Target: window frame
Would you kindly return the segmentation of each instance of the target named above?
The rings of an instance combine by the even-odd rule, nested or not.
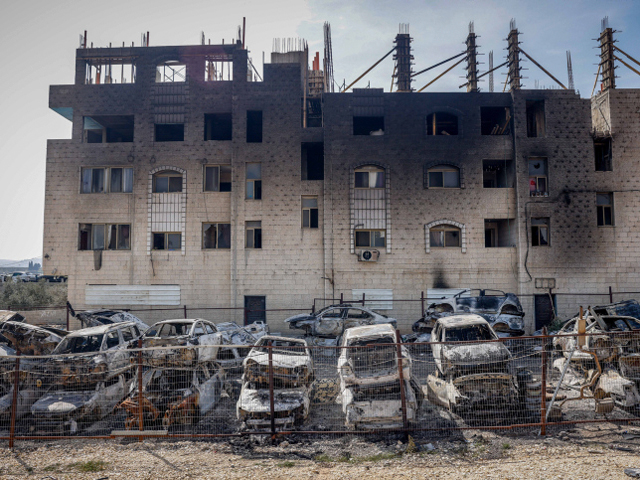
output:
[[[596,192],[596,207],[597,227],[611,227],[615,226],[614,207],[614,196],[613,192]],[[605,195],[609,197],[609,203],[605,204],[600,204],[598,197]],[[609,217],[610,223],[606,223],[606,219],[605,212],[607,208],[609,211]]]
[[[78,251],[101,251],[105,250],[114,251],[118,250],[125,251],[131,251],[131,241],[132,231],[131,224],[107,223],[78,223]],[[102,248],[94,248],[95,243],[94,230],[103,226],[102,241]],[[120,248],[120,237],[122,233],[122,227],[128,227],[128,247],[124,248]],[[82,238],[83,226],[85,227],[89,234],[86,240],[89,248],[82,248],[83,246]],[[116,227],[116,236],[114,240],[115,248],[111,248],[110,233],[113,227]]]
[[[156,78],[154,83],[159,84],[163,84],[167,83],[171,84],[178,83],[186,83],[187,79],[187,65],[179,60],[167,60],[156,65]],[[166,74],[166,68],[169,67],[173,72],[172,76],[173,80],[166,80],[166,78],[170,78]],[[181,76],[180,73],[183,72],[183,80],[175,80],[175,75]],[[175,66],[182,67],[178,69],[174,69],[170,67]],[[162,67],[162,71],[160,70]]]
[[[548,197],[550,192],[549,185],[548,157],[529,157],[528,160],[529,193],[530,197],[539,197],[541,196]],[[531,167],[531,163],[536,161],[543,162],[545,174],[530,174]],[[545,189],[541,190],[539,187],[541,179],[544,179]],[[536,186],[534,190],[532,190],[532,186]],[[532,179],[534,182],[532,185]]]
[[[319,229],[319,218],[318,195],[314,196],[301,196],[301,228],[314,229]],[[311,206],[305,207],[303,202],[306,200],[315,200],[315,207]],[[315,209],[315,227],[313,224],[313,212]],[[305,213],[307,213],[307,225],[305,225]]]
[[[133,192],[133,179],[134,167],[120,166],[94,167],[80,167],[80,194],[132,194]],[[103,191],[85,191],[85,172],[90,171],[90,180],[88,184],[89,190],[93,189],[93,170],[103,170],[102,179]],[[122,169],[121,184],[121,191],[113,191],[111,188],[113,180],[112,170]],[[126,170],[130,170],[130,191],[124,191],[125,189]]]
[[[546,137],[546,104],[545,99],[527,99],[525,102],[525,113],[527,138],[542,138]],[[538,122],[538,115],[537,110],[541,107],[542,110],[541,123]],[[535,132],[533,131],[535,126]]]
[[[181,251],[182,247],[182,232],[152,232],[151,245],[152,246],[151,251]],[[179,246],[172,249],[168,248],[169,240],[169,235],[180,235],[179,242]],[[163,244],[164,242],[164,248],[155,248],[155,235],[164,235]]]
[[[203,165],[203,193],[227,193],[232,191],[232,168],[230,164],[220,164],[218,165],[213,164],[209,165]],[[207,189],[207,169],[217,169],[217,176],[216,174],[217,182],[217,189]],[[228,170],[229,178],[229,182],[223,182],[221,180],[223,174],[223,170]],[[226,186],[222,189],[223,184]],[[226,184],[228,183],[228,190]]]
[[[460,121],[459,116],[454,113],[449,112],[445,111],[436,111],[428,114],[425,118],[425,122],[426,136],[460,136],[461,134]],[[438,114],[448,116],[455,118],[455,133],[449,133],[445,134],[441,133],[436,133],[438,129],[436,128],[438,120]]]
[[[550,247],[550,217],[532,217],[530,220],[531,247]],[[546,230],[546,243],[543,243],[540,241],[542,237],[540,233],[542,229]],[[534,223],[534,221],[539,222],[541,223]]]
[[[245,200],[262,200],[262,162],[246,162],[245,167]],[[249,178],[249,165],[258,165],[260,170],[259,174],[259,178]],[[251,186],[249,189],[249,184]]]
[[[462,229],[452,225],[446,224],[439,224],[433,226],[429,228],[429,245],[430,249],[435,248],[462,248]],[[458,232],[458,245],[447,245],[447,239],[446,232]],[[432,241],[432,232],[441,232],[442,245],[434,245]]]
[[[354,182],[353,184],[355,189],[359,190],[378,189],[378,190],[386,188],[386,171],[384,168],[377,166],[374,165],[370,166],[364,166],[358,167],[354,169]],[[363,173],[367,173],[367,186],[358,186],[358,175]],[[377,186],[378,184],[377,178],[379,174],[382,174],[382,186]],[[371,187],[372,181],[372,174],[375,174],[373,183],[375,185]]]
[[[231,223],[213,222],[202,222],[202,239],[201,250],[227,250],[231,248]],[[206,226],[214,226],[216,231],[215,232],[215,246],[211,247],[206,246],[205,236],[205,232]],[[220,234],[221,236],[220,227],[222,224],[228,227],[229,236],[228,241],[229,246],[225,247],[220,247]]]
[[[245,221],[245,249],[262,249],[262,230],[261,221]],[[248,224],[253,224],[251,226]]]
[[[164,194],[183,193],[183,182],[184,174],[175,170],[165,170],[158,172],[154,173],[152,177],[152,193],[157,194]],[[167,182],[167,191],[157,191],[157,178],[169,178]],[[180,178],[180,190],[174,191],[171,190],[171,182],[170,178],[179,178]]]
[[[354,242],[355,248],[386,248],[386,229],[354,229]],[[368,240],[367,245],[358,242],[358,233],[359,234],[368,233]],[[375,245],[375,234],[378,234],[378,239],[382,239],[382,245]]]
[[[431,167],[427,170],[427,188],[432,189],[461,189],[460,168],[452,165],[442,164]],[[457,186],[445,186],[445,172],[455,172],[457,175]],[[435,186],[431,185],[431,173],[441,173],[442,182],[442,186]]]

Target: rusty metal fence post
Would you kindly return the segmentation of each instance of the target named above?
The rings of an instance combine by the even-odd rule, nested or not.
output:
[[[144,431],[143,399],[143,390],[142,357],[142,340],[140,337],[138,340],[138,349],[137,364],[138,370],[137,374],[138,384],[138,401],[139,419],[138,417],[139,425],[139,431]],[[143,442],[143,437],[139,435],[139,442]]]
[[[609,293],[609,303],[613,303],[613,296],[612,287],[610,286],[608,287]]]
[[[188,317],[187,310],[187,306],[185,305],[183,305],[184,315],[184,319],[187,319]]]
[[[425,310],[425,300],[424,291],[421,291],[421,318],[425,317],[424,316]]]
[[[268,363],[269,385],[270,416],[271,439],[274,443],[276,434],[275,425],[275,414],[274,385],[273,362],[272,342],[270,339],[267,346],[268,350]]]
[[[402,342],[400,334],[398,330],[396,330],[396,345],[398,364],[398,370],[400,385],[400,393],[401,401],[402,417],[404,432],[405,441],[407,439],[409,426],[408,423],[406,405],[406,398],[405,385],[403,373],[403,366],[402,349],[401,344]]]
[[[541,427],[540,434],[545,437],[546,433],[546,386],[547,364],[547,350],[548,336],[547,327],[545,326],[542,331],[541,342],[542,342],[541,359],[541,413]]]
[[[9,448],[12,449],[14,448],[15,433],[15,427],[17,412],[17,405],[19,385],[20,353],[21,355],[20,350],[16,350],[16,356],[12,400],[11,412],[10,425],[10,431]]]

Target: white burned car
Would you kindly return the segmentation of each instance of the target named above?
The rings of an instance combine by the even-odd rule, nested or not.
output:
[[[303,422],[309,415],[311,385],[314,379],[313,363],[310,351],[305,340],[266,335],[261,338],[249,353],[244,361],[243,383],[239,399],[236,406],[237,418],[251,428],[266,427],[270,425],[271,416],[269,386],[269,345],[271,345],[272,353],[275,425],[297,425]]]
[[[145,332],[142,338],[143,348],[152,347],[195,347],[193,348],[163,348],[144,351],[145,363],[156,367],[171,366],[184,367],[196,363],[215,361],[222,341],[222,334],[218,332],[214,323],[202,319],[173,319],[155,323]]]

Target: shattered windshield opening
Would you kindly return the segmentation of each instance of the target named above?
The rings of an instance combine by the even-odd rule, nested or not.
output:
[[[104,335],[100,334],[101,335],[94,335],[78,337],[67,338],[62,341],[59,346],[56,353],[61,354],[95,352],[100,351],[100,349]]]
[[[468,326],[455,328],[447,328],[445,334],[445,341],[449,342],[472,341],[492,340],[495,338],[489,328],[485,325],[472,325]]]
[[[181,323],[167,323],[162,325],[155,336],[160,337],[171,337],[175,336],[188,335],[192,324],[180,322]]]

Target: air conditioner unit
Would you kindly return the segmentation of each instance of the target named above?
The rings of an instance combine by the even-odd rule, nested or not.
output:
[[[380,254],[381,253],[377,250],[361,250],[357,252],[358,254],[358,259],[359,261],[368,262],[374,262],[378,261]]]

